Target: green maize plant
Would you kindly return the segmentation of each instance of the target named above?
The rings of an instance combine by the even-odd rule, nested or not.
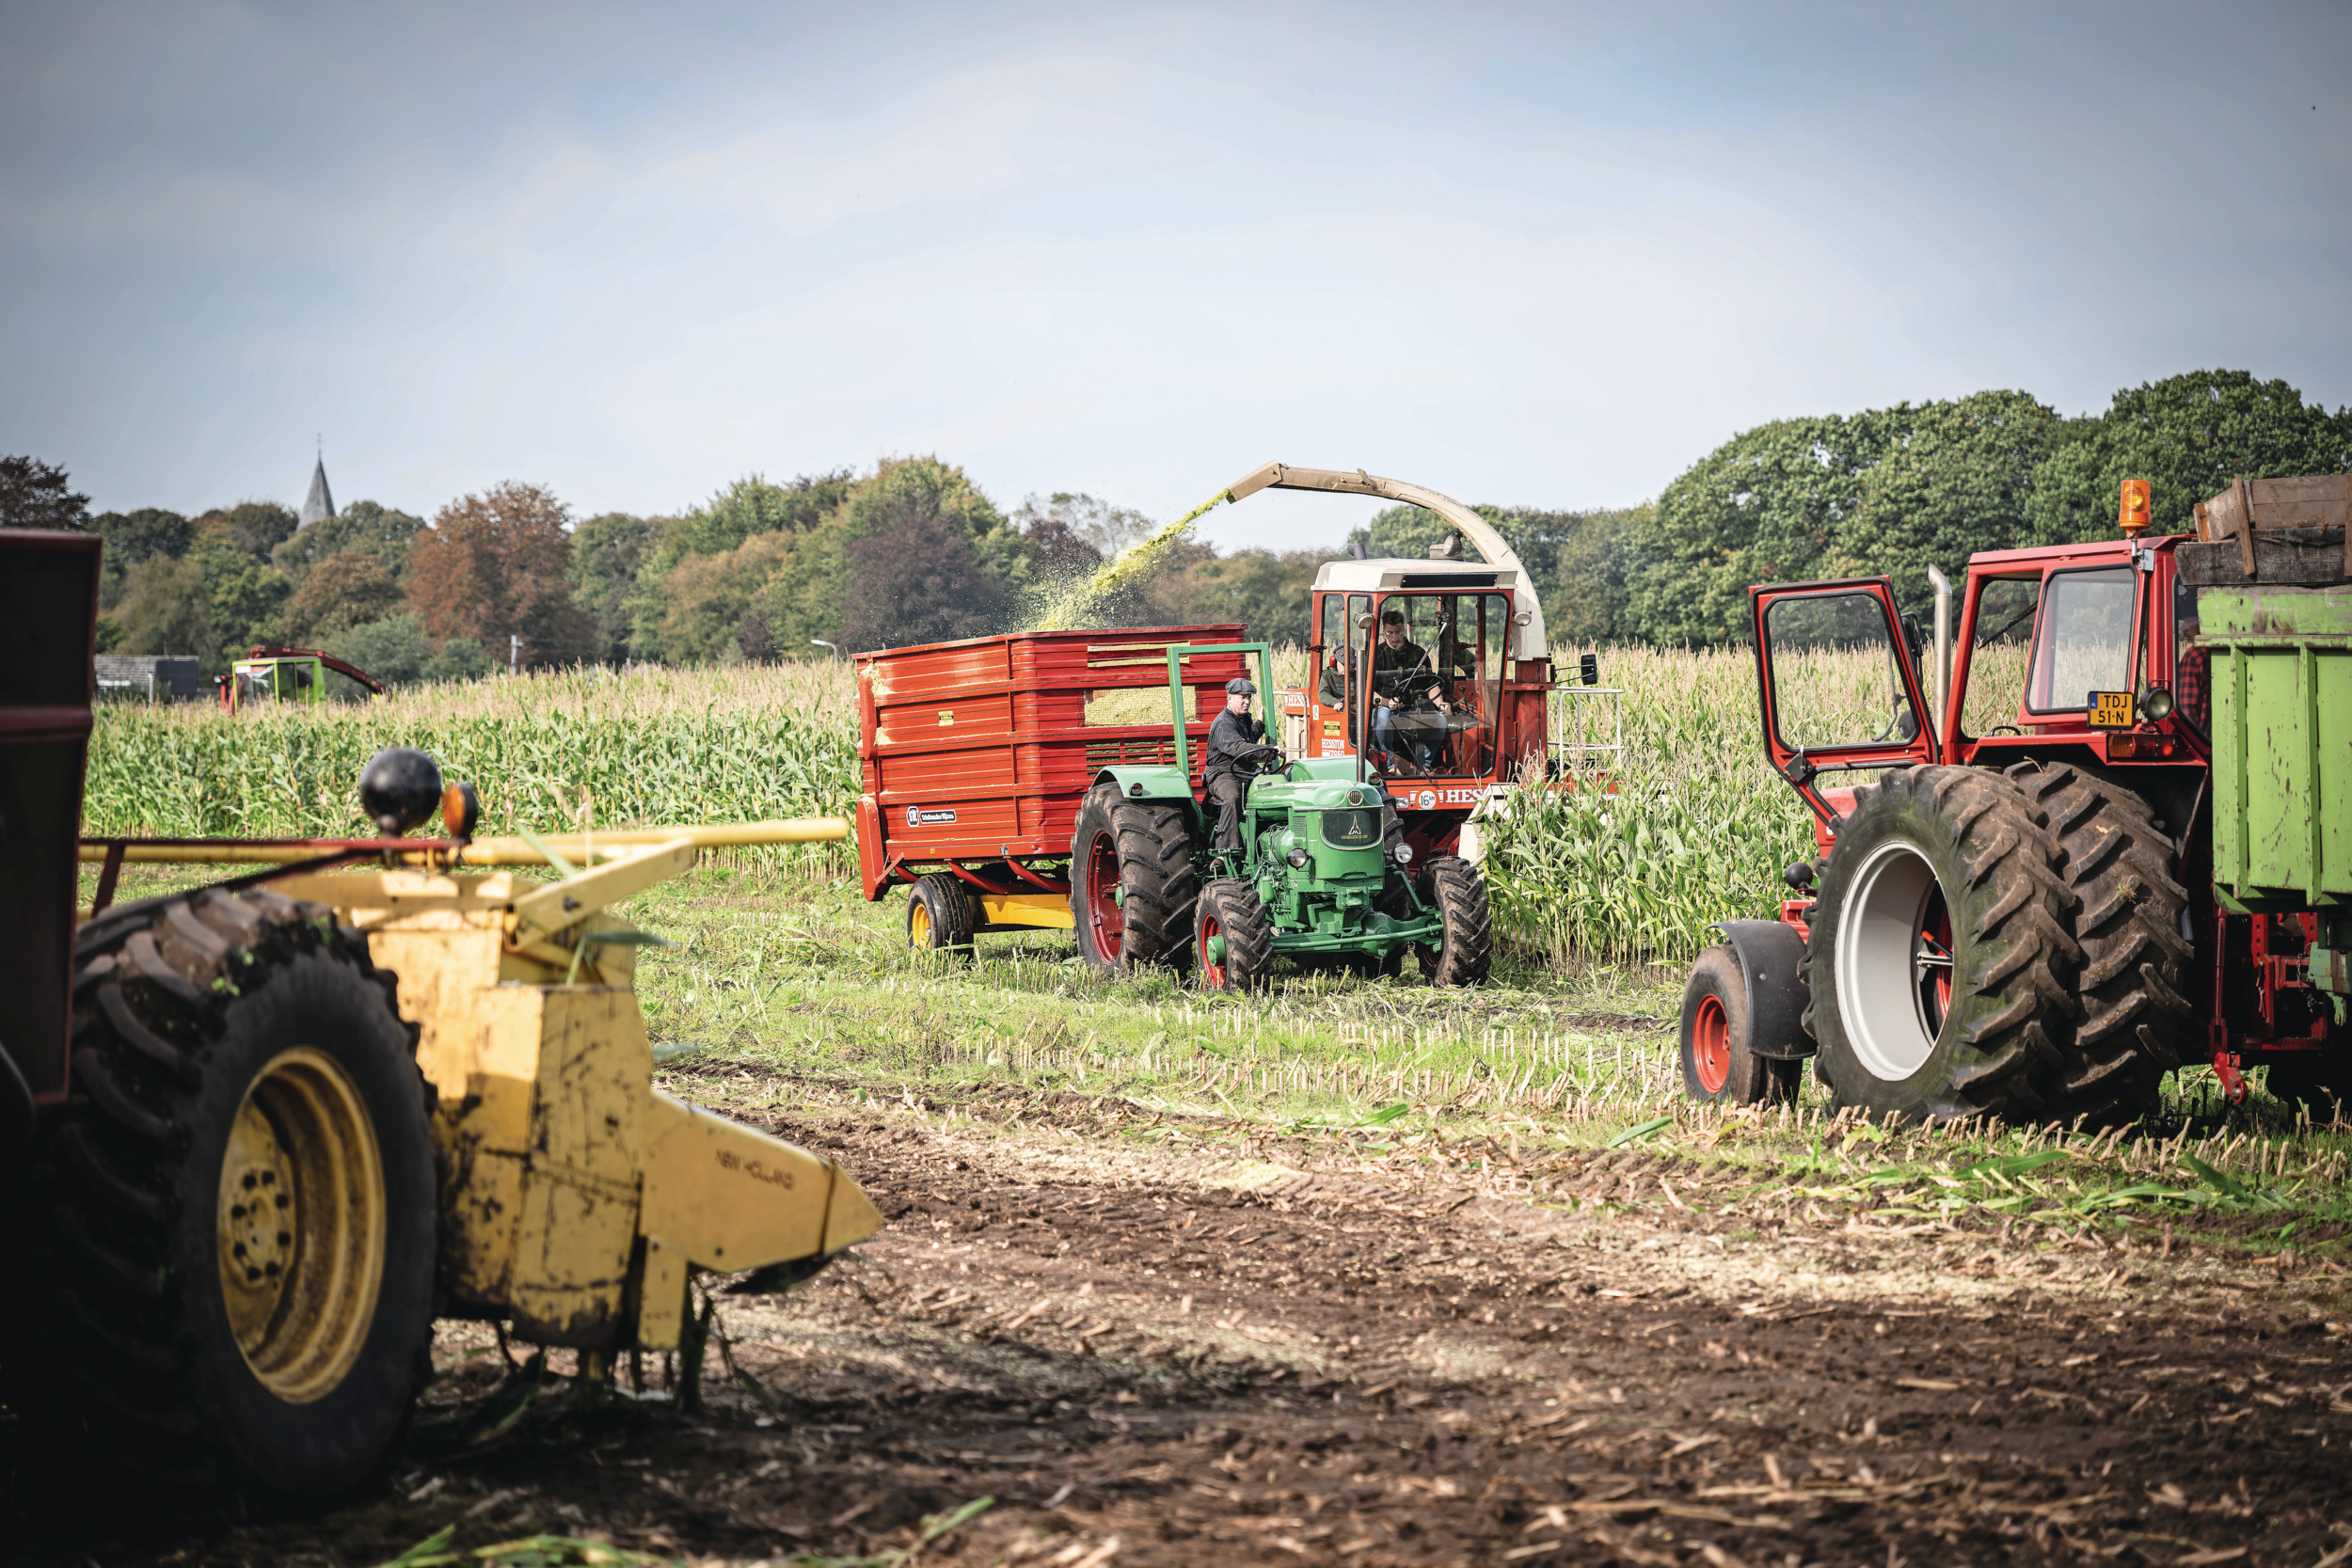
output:
[[[265,705],[232,713],[207,706],[102,705],[93,736],[85,805],[85,832],[94,835],[348,836],[373,832],[357,803],[357,779],[369,758],[385,746],[412,745],[434,754],[449,779],[474,782],[485,802],[484,833],[573,824],[579,790],[586,789],[595,825],[685,824],[850,814],[859,792],[853,685],[845,666],[814,664],[618,673],[594,669],[407,689],[375,701],[305,707]],[[853,848],[835,845],[806,847],[818,859],[847,864]]]

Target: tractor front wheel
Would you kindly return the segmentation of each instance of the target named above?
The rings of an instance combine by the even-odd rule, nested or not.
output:
[[[1422,901],[1437,907],[1443,922],[1438,944],[1415,948],[1422,974],[1434,987],[1482,983],[1490,971],[1493,949],[1492,921],[1482,875],[1475,866],[1456,856],[1438,856],[1429,862],[1422,875]]]
[[[1795,1099],[1803,1062],[1758,1055],[1756,1051],[1756,1012],[1739,957],[1728,942],[1705,949],[1694,965],[1686,986],[1680,1020],[1680,1059],[1686,1096],[1693,1101],[1723,1105],[1778,1103]]]
[[[1209,992],[1242,992],[1263,988],[1270,975],[1273,960],[1273,931],[1252,884],[1233,878],[1209,880],[1195,906],[1194,958],[1200,990]]]
[[[54,1285],[42,1317],[51,1367],[36,1395],[65,1401],[82,1426],[141,1471],[195,1487],[279,1500],[330,1497],[369,1476],[402,1432],[429,1368],[438,1196],[425,1089],[387,975],[373,967],[364,937],[335,926],[330,911],[264,892],[206,892],[133,906],[89,923],[79,937],[72,1101],[45,1130],[36,1160],[41,1253],[31,1273]]]

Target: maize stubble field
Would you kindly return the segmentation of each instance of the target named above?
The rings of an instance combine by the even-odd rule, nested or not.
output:
[[[1083,973],[1061,933],[983,939],[980,962],[957,967],[905,951],[900,900],[869,907],[832,855],[735,855],[642,896],[625,912],[675,944],[646,951],[639,977],[666,1088],[842,1159],[893,1222],[855,1255],[786,1298],[713,1296],[701,1364],[625,1368],[614,1397],[583,1399],[568,1352],[538,1364],[480,1324],[444,1323],[425,1409],[380,1488],[318,1518],[110,1509],[0,1432],[22,1560],[63,1563],[1050,1563],[1061,1568],[1216,1562],[1767,1564],[2057,1561],[2318,1563],[2352,1544],[2341,1498],[2352,1418],[2342,1196],[2352,1140],[2261,1102],[2228,1113],[2187,1073],[2162,1125],[2120,1137],[1997,1127],[1900,1132],[1832,1121],[1812,1087],[1798,1107],[1724,1118],[1681,1105],[1671,1033],[1683,959],[1712,918],[1771,907],[1779,865],[1806,850],[1805,824],[1756,761],[1752,678],[1682,656],[1609,655],[1629,695],[1620,788],[1528,810],[1500,854],[1514,943],[1493,985],[1471,991],[1299,974],[1261,998],[1202,1000],[1162,974],[1107,983]],[[767,816],[831,807],[849,743],[838,679],[802,670],[723,672],[696,689],[575,676],[259,722],[111,713],[93,767],[92,831],[330,832],[364,755],[392,739],[419,740],[483,786],[494,825],[562,826],[585,784],[597,822]],[[233,774],[187,827],[122,811],[117,775],[168,801],[173,765]],[[759,784],[793,743],[814,785]]]

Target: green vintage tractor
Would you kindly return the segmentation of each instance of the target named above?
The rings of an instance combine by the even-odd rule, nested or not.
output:
[[[1398,974],[1408,952],[1432,985],[1475,984],[1487,976],[1494,940],[1486,889],[1478,868],[1457,856],[1437,856],[1416,866],[1385,784],[1359,756],[1287,760],[1278,747],[1261,747],[1251,760],[1263,766],[1243,798],[1241,847],[1214,847],[1215,817],[1194,783],[1182,662],[1207,654],[1256,656],[1263,692],[1273,692],[1271,648],[1263,642],[1214,646],[1181,644],[1167,649],[1174,748],[1173,765],[1103,768],[1078,811],[1071,854],[1071,907],[1081,956],[1106,972],[1151,960],[1192,971],[1205,991],[1242,991],[1264,985],[1279,957],[1308,967],[1345,968],[1369,976]]]

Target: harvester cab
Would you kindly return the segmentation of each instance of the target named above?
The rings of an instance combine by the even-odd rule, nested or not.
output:
[[[1500,531],[1475,510],[1426,487],[1355,470],[1323,470],[1269,463],[1233,484],[1225,495],[1236,502],[1267,488],[1363,495],[1426,509],[1456,531],[1424,559],[1360,559],[1327,562],[1317,570],[1310,609],[1310,683],[1285,697],[1283,714],[1293,753],[1307,760],[1362,757],[1390,784],[1405,840],[1424,862],[1443,855],[1481,860],[1478,823],[1506,802],[1513,785],[1532,770],[1553,777],[1607,765],[1623,747],[1585,732],[1587,707],[1619,694],[1598,687],[1596,669],[1556,735],[1550,708],[1555,681],[1543,611],[1532,577]],[[1464,558],[1466,542],[1484,559]]]
[[[2244,482],[2197,507],[2198,535],[2147,536],[2149,486],[2124,483],[2119,539],[1972,556],[1954,626],[1952,590],[1937,572],[1933,649],[1924,663],[1885,578],[1757,587],[1751,594],[1766,752],[1815,816],[1817,858],[1791,865],[1779,919],[1724,922],[1724,943],[1701,956],[1685,992],[1682,1044],[1686,1089],[1700,1100],[1764,1100],[1788,1093],[1806,1056],[1840,1103],[1905,1117],[2127,1121],[2153,1110],[2165,1072],[2206,1061],[2234,1099],[2259,1064],[2280,1097],[2321,1104],[2351,1089],[2345,951],[2352,948],[2352,556],[2340,532],[2352,518],[2352,479]]]
[[[345,677],[373,695],[382,696],[386,688],[376,678],[346,661],[319,650],[269,645],[251,646],[246,657],[233,661],[230,673],[220,681],[220,704],[232,710],[274,702],[313,705],[326,702],[329,671]]]

